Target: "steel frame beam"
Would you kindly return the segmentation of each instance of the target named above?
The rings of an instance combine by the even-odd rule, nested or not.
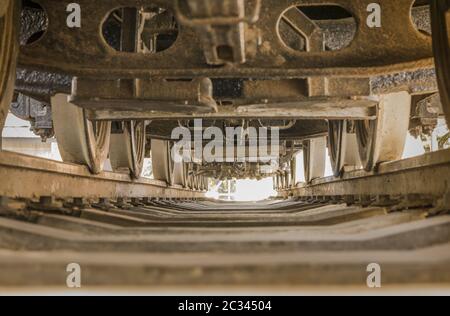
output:
[[[308,100],[297,100],[278,102],[267,104],[259,102],[251,105],[233,106],[219,106],[217,113],[186,113],[148,110],[142,109],[142,105],[138,105],[141,109],[126,109],[123,103],[118,103],[116,108],[114,103],[109,103],[108,108],[92,110],[87,111],[89,119],[94,120],[124,120],[143,119],[162,120],[185,119],[199,118],[210,119],[228,119],[231,117],[234,119],[255,119],[255,117],[269,119],[299,119],[306,120],[311,119],[315,120],[334,119],[348,119],[361,120],[366,119],[371,120],[376,119],[376,109],[377,103],[369,100],[354,100],[338,98],[319,98],[321,97]]]

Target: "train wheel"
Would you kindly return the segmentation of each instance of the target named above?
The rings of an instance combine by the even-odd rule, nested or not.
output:
[[[323,177],[325,173],[326,147],[327,145],[326,137],[321,137],[319,138],[311,139],[304,142],[303,145],[304,165],[305,181],[308,183],[315,179]]]
[[[145,134],[146,125],[145,121],[131,121],[122,123],[123,133],[111,133],[110,150],[110,158],[111,164],[114,170],[128,169],[133,178],[138,179],[140,178],[143,170],[146,141],[146,132]]]
[[[189,175],[186,171],[185,176],[186,181],[185,188],[187,189],[191,189],[192,185],[191,184],[191,180]]]
[[[170,141],[151,139],[152,164],[154,179],[164,181],[169,185],[173,184],[173,161],[171,155]]]
[[[187,186],[187,181],[186,164],[183,162],[176,162],[174,163],[173,174],[173,184],[178,185],[185,187]]]
[[[109,150],[111,129],[111,122],[91,122],[86,116],[86,111],[79,107],[68,102],[68,96],[64,94],[58,94],[52,98],[51,102],[52,106],[52,111],[55,133],[60,153],[63,161],[73,163],[87,165],[92,173],[97,174],[103,171],[104,164],[107,159]]]
[[[20,6],[20,1],[10,0],[2,0],[0,6],[0,133],[3,129],[4,123],[6,119],[10,105],[13,96],[16,72],[16,65],[19,48],[18,38]],[[0,138],[0,146],[1,144],[1,136]]]
[[[186,186],[187,189],[191,189],[193,188],[193,184],[192,177],[190,173],[190,168],[188,163],[185,163],[185,167],[184,165],[185,170]]]
[[[277,172],[274,177],[275,180],[274,181],[275,190],[278,191],[280,190],[280,176],[278,172]]]
[[[359,167],[361,164],[359,157],[356,134],[348,132],[348,121],[344,120],[337,121],[329,121],[328,128],[329,132],[328,141],[328,150],[333,172],[336,177],[340,176],[345,166],[350,166]]]
[[[199,176],[199,184],[200,182],[199,189],[201,191],[205,191],[205,180],[204,176]]]
[[[194,177],[192,173],[193,164],[191,163],[185,163],[185,167],[184,165],[185,170],[186,184],[186,188],[189,189],[193,190],[194,188]]]
[[[285,185],[284,172],[282,171],[280,171],[278,175],[278,184],[279,190],[283,190],[285,189]]]
[[[450,126],[450,0],[433,0],[431,4],[432,26],[433,44],[437,75],[440,92],[444,110],[446,117],[448,126]]]
[[[290,165],[290,177],[291,187],[295,188],[297,185],[297,179],[296,174],[297,170],[296,163],[296,159],[294,156],[291,160]]]
[[[193,175],[189,175],[188,178],[188,188],[191,190],[195,190],[195,183],[194,179],[195,180]]]
[[[377,120],[356,121],[356,134],[362,166],[368,171],[373,170],[379,163],[401,159],[403,153],[409,126],[411,106],[411,97],[409,93],[405,92],[384,95],[379,97]]]
[[[195,187],[197,191],[200,191],[201,189],[201,178],[200,176],[196,176],[195,179],[195,185],[196,183]]]
[[[275,191],[278,191],[280,186],[279,183],[279,175],[277,174],[276,173],[273,177],[273,186]]]
[[[284,190],[285,189],[285,185],[284,172],[282,171],[280,171],[279,176],[279,188],[280,190]]]
[[[204,191],[205,188],[204,183],[204,178],[203,176],[199,176],[198,178],[199,186],[199,191]]]
[[[191,189],[196,191],[197,189],[198,191],[198,181],[197,176],[193,175],[191,175],[191,187],[192,187]]]
[[[289,169],[288,171],[284,171],[284,185],[285,189],[289,189],[291,185],[291,174]],[[290,166],[289,167],[290,169]]]
[[[203,191],[209,191],[209,178],[207,177],[203,177]]]

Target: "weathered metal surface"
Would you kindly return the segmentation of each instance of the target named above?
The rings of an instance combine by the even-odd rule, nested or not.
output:
[[[227,63],[239,64],[246,62],[246,33],[249,34],[247,21],[252,22],[256,22],[259,17],[261,0],[246,1],[242,0],[226,0],[219,2],[214,2],[199,0],[192,0],[184,1],[184,10],[180,4],[183,1],[175,1],[178,20],[183,25],[188,25],[192,27],[196,30],[202,44],[207,63],[213,65],[221,65]],[[253,4],[253,8],[249,10],[248,3]],[[252,41],[257,42],[256,37]],[[251,10],[252,14],[247,12]]]
[[[412,110],[409,130],[411,135],[415,137],[421,137],[422,140],[425,137],[431,137],[434,131],[438,124],[439,117],[443,115],[443,110],[442,105],[439,94],[435,92],[435,94],[419,96],[413,99],[413,106]]]
[[[26,95],[34,98],[42,102],[50,103],[51,97],[58,93],[64,93],[69,94],[71,90],[71,85],[72,79],[70,76],[48,72],[26,70],[22,68],[23,69],[18,69],[16,75],[15,90]]]
[[[253,25],[261,32],[261,40],[254,57],[238,67],[219,67],[213,68],[206,66],[200,42],[193,29],[188,26],[182,26],[177,40],[171,48],[156,54],[132,54],[115,51],[106,45],[100,32],[102,22],[113,7],[128,6],[139,6],[151,3],[174,10],[174,1],[101,0],[93,2],[88,0],[79,0],[83,13],[83,26],[79,29],[67,29],[65,7],[71,1],[65,0],[37,0],[47,12],[49,20],[48,30],[41,40],[23,48],[19,62],[24,66],[48,70],[59,70],[70,74],[117,78],[129,78],[154,76],[175,77],[255,77],[283,78],[315,76],[365,76],[426,68],[432,68],[433,63],[430,37],[417,31],[412,21],[410,9],[414,0],[379,0],[383,10],[383,28],[369,28],[365,23],[368,13],[366,9],[371,0],[335,0],[334,3],[343,7],[352,13],[359,25],[351,45],[338,51],[310,52],[299,52],[285,47],[278,37],[276,29],[279,18],[285,10],[296,3],[291,0],[266,0],[262,2],[260,19]],[[330,3],[326,0],[307,0],[302,5],[325,5]]]
[[[220,82],[213,83],[209,78],[201,78],[190,81],[143,80],[139,79],[130,82],[126,80],[99,80],[79,78],[75,78],[73,82],[71,102],[77,105],[89,109],[98,110],[133,111],[131,110],[176,113],[211,113],[217,111],[224,104],[234,104],[236,113],[230,113],[230,117],[239,115],[238,105],[242,112],[247,106],[251,108],[259,104],[264,104],[264,107],[278,107],[277,112],[282,113],[283,107],[295,107],[296,102],[300,108],[306,101],[314,101],[309,99],[312,82],[320,81],[321,91],[315,97],[324,97],[318,100],[318,109],[320,112],[320,103],[326,101],[325,97],[335,98],[336,103],[335,107],[336,111],[344,102],[355,103],[349,100],[347,96],[366,96],[371,95],[370,79],[364,78],[323,78],[311,80],[245,80],[239,83],[240,87],[226,86],[221,85],[221,90],[217,96],[213,95],[214,84],[220,84]]]
[[[450,220],[448,215],[432,216],[450,210],[450,154],[448,150],[401,161],[381,164],[372,172],[346,170],[340,179],[330,178],[315,180],[311,184],[280,192],[281,197],[295,196],[299,199],[280,202],[269,201],[258,204],[235,204],[205,201],[187,202],[178,199],[200,199],[204,193],[166,186],[163,182],[148,180],[132,181],[128,174],[106,173],[94,176],[84,167],[4,152],[0,155],[0,212],[0,286],[64,286],[67,262],[79,262],[82,266],[84,286],[244,286],[366,285],[367,263],[376,262],[382,266],[384,284],[450,284],[449,256]],[[18,73],[17,90],[45,102],[56,92],[68,92],[72,75],[81,75],[73,86],[72,101],[89,109],[90,118],[100,120],[156,119],[148,129],[149,135],[165,139],[182,119],[205,118],[219,126],[229,119],[265,120],[267,125],[289,127],[281,131],[282,169],[288,176],[290,153],[297,150],[301,138],[326,135],[326,119],[375,119],[377,103],[356,97],[406,90],[413,94],[430,94],[435,102],[437,87],[432,62],[430,30],[427,8],[416,7],[409,13],[414,0],[378,0],[383,9],[382,28],[371,29],[365,25],[369,0],[333,0],[355,17],[325,21],[311,19],[292,5],[330,5],[330,0],[252,0],[226,0],[215,6],[211,1],[188,0],[184,8],[180,0],[78,0],[82,8],[82,28],[68,29],[65,24],[67,0],[37,0],[48,15],[48,27],[43,12],[34,17],[24,12],[21,64],[25,67]],[[140,7],[151,4],[172,10],[179,24],[176,32],[171,15],[162,10],[156,21],[146,23],[138,41],[119,42],[114,28],[106,32],[108,38],[102,38],[102,23],[114,7]],[[261,177],[258,165],[238,166],[221,164],[198,167],[192,172],[225,176],[228,168],[241,176]],[[163,50],[134,47],[150,40],[164,28],[178,36],[173,46]],[[304,36],[294,47],[289,47],[277,28],[280,19],[296,29],[294,39]],[[416,118],[427,120],[430,108],[426,99],[418,103]],[[122,30],[122,40],[135,38],[136,30],[132,27]],[[16,108],[18,116],[33,119],[28,106]],[[25,46],[35,34],[44,35],[40,40]],[[127,9],[132,21],[136,18],[136,11]],[[199,107],[207,108],[207,113],[199,113]],[[5,6],[0,4],[0,15]]]
[[[435,56],[435,61],[438,81],[443,107],[447,122],[450,126],[450,45],[450,1],[446,0],[433,0],[431,3],[432,29],[433,39],[433,48]]]
[[[69,76],[65,75],[39,71],[34,71],[20,68],[17,69],[15,90],[17,91],[33,97],[43,102],[50,103],[50,97],[58,92],[70,92],[71,83],[71,79]],[[24,6],[21,13],[19,41],[21,46],[24,46],[38,40],[45,32],[48,26],[48,22],[46,14],[42,9]]]
[[[370,81],[372,94],[384,94],[399,91],[407,91],[411,94],[420,94],[438,92],[438,87],[436,79],[436,73],[434,69],[428,69],[411,72],[404,72],[381,76],[372,77]]]
[[[103,111],[114,110],[109,118],[130,118],[145,117],[157,119],[161,118],[186,117],[186,114],[202,118],[201,112],[206,113],[214,111],[216,99],[219,106],[219,113],[205,115],[218,118],[227,113],[227,117],[241,117],[243,112],[260,112],[257,114],[265,116],[264,112],[268,112],[272,115],[283,117],[293,116],[299,118],[330,118],[334,116],[341,118],[362,118],[371,116],[371,114],[361,114],[357,108],[365,103],[368,108],[374,106],[373,102],[345,100],[347,96],[367,96],[373,93],[379,94],[384,92],[408,90],[414,93],[437,90],[434,74],[432,71],[396,75],[369,79],[365,78],[321,78],[322,92],[323,97],[308,98],[311,81],[299,79],[285,80],[248,80],[228,82],[222,80],[211,83],[181,81],[149,81],[137,80],[132,88],[127,84],[110,80],[95,80],[79,79],[75,81],[72,98],[76,104],[86,108]],[[125,114],[134,111],[139,111],[132,114]],[[225,105],[234,104],[233,108]],[[211,89],[215,91],[213,95]],[[347,102],[347,107],[343,106]]]
[[[8,113],[10,103],[13,97],[15,73],[17,58],[19,50],[18,35],[18,21],[20,13],[20,5],[18,2],[11,0],[4,0],[1,8],[0,8],[3,14],[0,17],[0,96],[0,129],[2,129]],[[0,148],[1,146],[1,138],[0,140]]]
[[[44,142],[48,138],[53,137],[54,134],[51,109],[49,104],[43,103],[22,94],[18,94],[17,99],[11,103],[10,112],[23,120],[29,121],[31,125],[31,130],[37,135],[41,137]]]
[[[47,17],[44,10],[37,8],[28,7],[24,6],[21,13],[20,30],[20,44],[23,46],[34,41],[39,39],[40,37],[45,31],[48,26],[48,22]]]
[[[5,152],[0,152],[0,176],[9,180],[0,182],[0,196],[35,198],[41,196],[71,197],[96,198],[143,197],[182,198],[202,197],[204,193],[168,187],[165,183],[158,181],[143,179],[139,181],[131,181],[129,174],[105,173],[94,177],[86,167],[58,162],[34,157]]]
[[[427,5],[421,5],[414,7],[413,6],[411,13],[412,19],[418,30],[430,36],[432,32],[431,21],[430,7]]]
[[[156,111],[128,110],[123,104],[116,107],[111,103],[109,109],[101,110],[90,110],[87,112],[90,120],[118,120],[145,119],[164,120],[201,118],[208,119],[228,119],[231,117],[234,119],[254,119],[255,117],[268,119],[275,118],[292,120],[293,119],[314,119],[318,120],[331,119],[344,119],[351,118],[356,120],[361,119],[367,119],[371,120],[376,118],[376,102],[368,100],[356,100],[336,98],[323,98],[319,97],[305,100],[275,101],[271,103],[267,103],[263,100],[249,104],[244,100],[240,100],[245,104],[241,105],[238,102],[235,106],[225,105],[218,106],[218,112],[214,113],[200,113],[193,111],[188,114],[179,112]]]
[[[279,137],[280,141],[289,140],[302,140],[312,136],[325,136],[328,132],[328,126],[325,120],[297,120],[291,128],[285,129],[281,129],[279,132]],[[153,120],[147,127],[147,135],[152,138],[171,140],[173,129],[180,126],[179,122],[171,121],[163,121]],[[203,120],[202,124],[204,129],[205,129],[211,126],[216,126],[222,129],[224,136],[226,132],[224,129],[226,121],[214,120],[213,121],[207,120]],[[261,127],[261,124],[256,120],[249,120],[248,125],[257,128]],[[271,120],[265,123],[268,125],[275,124],[278,122]],[[192,140],[194,142],[194,136],[191,132]],[[261,140],[263,136],[259,135],[259,139]],[[263,124],[266,122],[260,120]],[[270,134],[268,134],[268,138],[270,139]]]
[[[125,80],[91,80],[74,78],[70,100],[74,104],[87,108],[100,109],[106,109],[145,110],[166,112],[211,113],[217,111],[217,106],[216,102],[213,98],[213,89],[211,80],[207,78],[201,78],[190,81],[143,80],[139,78],[131,83]]]

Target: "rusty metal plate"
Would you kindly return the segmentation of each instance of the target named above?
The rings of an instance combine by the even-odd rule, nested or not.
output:
[[[298,100],[281,102],[269,104],[258,104],[238,106],[222,106],[218,107],[218,112],[212,113],[196,113],[164,112],[143,109],[137,110],[131,108],[124,103],[110,103],[109,109],[104,109],[88,110],[87,114],[90,120],[128,120],[141,119],[164,120],[200,118],[207,119],[228,119],[231,117],[235,119],[252,119],[256,118],[279,119],[302,119],[306,120],[347,119],[361,120],[363,119],[372,120],[376,119],[376,102],[369,100],[353,100],[338,98],[314,98],[310,100]]]
[[[417,31],[412,21],[410,13],[414,0],[377,0],[382,8],[382,28],[370,28],[365,24],[368,15],[367,7],[373,0],[306,0],[302,1],[282,0],[266,0],[262,1],[259,21],[249,26],[260,34],[259,45],[251,58],[243,65],[227,65],[220,67],[212,67],[207,65],[201,43],[194,29],[185,25],[181,25],[178,37],[173,46],[163,52],[152,54],[118,52],[108,46],[101,34],[102,23],[114,8],[123,7],[142,6],[153,4],[173,9],[175,0],[79,0],[82,10],[82,27],[70,29],[66,25],[66,7],[72,0],[35,0],[46,10],[49,20],[48,30],[40,40],[28,46],[23,47],[20,58],[20,65],[41,70],[50,70],[69,73],[74,75],[116,78],[129,78],[158,76],[165,77],[223,77],[284,78],[318,76],[347,76],[352,77],[382,74],[433,67],[431,37]],[[280,17],[288,7],[299,5],[339,5],[354,15],[357,25],[357,31],[354,39],[349,46],[338,51],[308,52],[299,52],[285,46],[278,36],[277,25]]]

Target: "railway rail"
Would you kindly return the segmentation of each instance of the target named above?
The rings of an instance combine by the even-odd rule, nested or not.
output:
[[[1,185],[1,196],[28,198],[32,198],[44,196],[62,198],[106,198],[110,199],[119,198],[140,198],[144,197],[163,198],[198,198],[204,196],[198,191],[185,189],[180,186],[174,186],[170,187],[163,181],[143,179],[133,181],[127,173],[113,173],[105,172],[100,175],[92,175],[85,166],[64,163],[3,151],[0,155],[0,174],[9,181],[3,181]]]
[[[363,170],[350,170],[344,173],[340,178],[332,177],[317,179],[310,184],[280,192],[282,197],[297,196],[307,200],[317,198],[327,201],[353,203],[357,202],[368,205],[375,203],[387,205],[425,203],[437,204],[437,209],[444,210],[450,208],[449,190],[450,160],[450,150],[444,150],[408,159],[380,164],[375,171],[368,172]]]
[[[304,0],[96,0],[0,0],[0,132],[9,114],[29,123],[32,132],[44,142],[55,137],[62,163],[0,150],[0,289],[51,288],[63,289],[130,288],[185,290],[255,288],[271,291],[314,286],[342,286],[359,289],[444,289],[450,294],[450,148],[401,161],[408,134],[426,143],[436,136],[439,148],[448,148],[448,136],[438,137],[443,120],[450,124],[450,0]],[[261,179],[273,177],[276,196],[264,202],[234,203],[206,199],[207,182],[234,179]],[[154,180],[142,178],[145,159],[151,159]],[[297,183],[299,154],[303,154],[304,183]],[[78,268],[78,281],[69,284],[71,271]],[[328,157],[334,177],[324,177]],[[108,160],[113,173],[103,171]]]
[[[131,181],[128,175],[114,173],[90,174],[87,168],[6,152],[0,152],[0,177],[9,181],[0,181],[0,289],[5,290],[26,287],[71,290],[66,288],[67,264],[76,263],[82,267],[82,290],[103,288],[161,290],[203,291],[207,288],[222,291],[229,289],[256,289],[271,293],[287,290],[300,290],[313,286],[338,286],[370,290],[367,286],[368,266],[375,263],[381,267],[383,290],[394,290],[415,284],[420,289],[450,289],[450,219],[448,212],[449,150],[415,158],[383,164],[374,172],[348,171],[341,179],[329,178],[315,180],[311,185],[281,192],[281,198],[255,203],[231,203],[205,199],[202,192],[193,192],[152,180]]]

